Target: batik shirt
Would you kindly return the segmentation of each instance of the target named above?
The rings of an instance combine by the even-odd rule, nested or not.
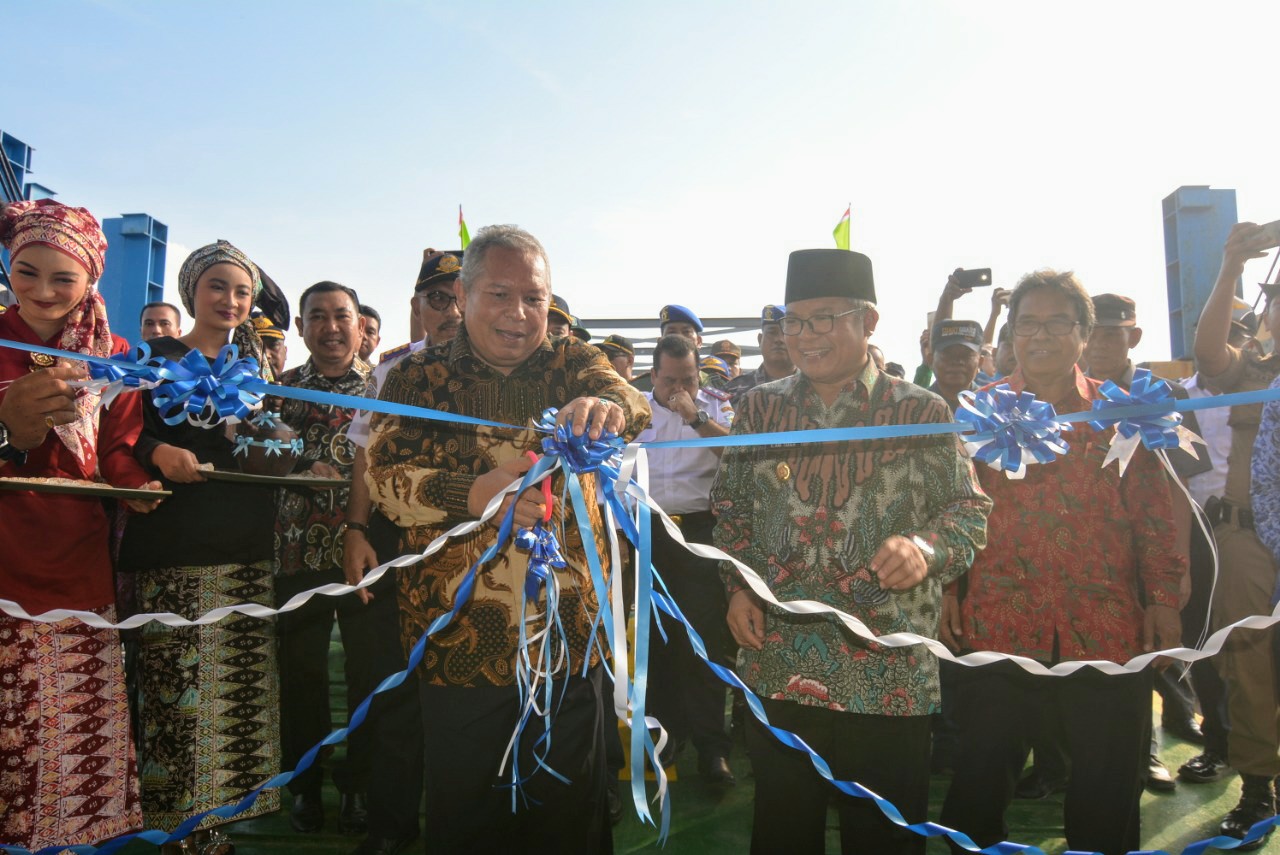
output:
[[[1251,480],[1252,503],[1257,535],[1280,564],[1280,401],[1272,401],[1263,406],[1261,425],[1253,449]],[[1280,377],[1269,386],[1273,390],[1280,389]]]
[[[341,570],[343,563],[343,524],[350,488],[319,490],[308,487],[289,487],[276,490],[277,516],[275,531],[275,552],[279,563],[277,573],[287,575],[308,571]],[[303,451],[294,471],[303,473],[313,462],[323,462],[335,468],[347,479],[352,476],[355,447],[346,435],[354,412],[351,408],[318,404],[290,398],[269,398],[264,406],[269,411],[278,413],[303,441]],[[345,375],[335,378],[324,377],[310,359],[301,366],[285,371],[278,382],[282,385],[330,393],[363,397],[369,386],[372,367],[357,357]]]
[[[560,407],[581,396],[598,397],[621,405],[626,416],[622,436],[630,440],[649,423],[650,412],[642,394],[620,379],[603,353],[571,337],[548,339],[508,376],[498,372],[474,354],[465,328],[452,340],[405,357],[388,375],[380,399],[515,425],[515,429],[472,426],[375,414],[368,449],[368,483],[372,502],[401,529],[404,552],[419,552],[453,526],[475,518],[467,506],[470,489],[478,477],[530,451],[541,453],[541,434],[531,429],[547,407]],[[420,672],[430,685],[472,687],[513,685],[520,623],[528,618],[527,634],[539,631],[545,600],[543,591],[520,611],[529,557],[509,540],[479,574],[469,602],[428,645]],[[427,561],[398,571],[402,638],[408,650],[435,619],[453,609],[460,583],[483,552],[496,541],[496,528],[486,525],[467,535],[453,538]],[[557,673],[580,673],[585,659],[592,665],[598,656],[592,631],[598,608],[575,515],[560,500],[563,476],[552,478],[555,498],[552,522],[567,566],[554,572],[560,591],[559,615],[567,641],[568,659]],[[584,503],[595,547],[608,573],[608,549],[599,504],[592,498]],[[595,497],[596,476],[584,473],[580,479],[584,497]]]
[[[936,638],[942,585],[964,574],[985,542],[985,519],[990,506],[956,435],[837,443],[726,448],[712,496],[716,545],[757,571],[779,601],[815,599],[860,619],[877,635],[903,631]],[[771,606],[767,611],[763,651],[740,650],[738,673],[758,695],[841,711],[886,715],[926,715],[940,710],[936,658],[921,646],[885,648],[854,636],[828,616],[799,617]],[[756,387],[739,401],[733,435],[799,430],[951,422],[951,412],[939,396],[877,370],[871,361],[828,407],[800,373]],[[922,550],[929,571],[925,580],[908,591],[881,590],[868,565],[885,540],[894,535],[922,538],[933,551]],[[726,563],[722,574],[730,595],[744,587],[738,572]]]
[[[1044,662],[1081,659],[1106,659],[1122,663],[1143,651],[1144,603],[1179,607],[1179,582],[1186,569],[1186,557],[1176,552],[1168,478],[1154,454],[1139,445],[1122,478],[1115,463],[1102,467],[1115,430],[1096,431],[1083,421],[1062,435],[1070,450],[1045,464],[1028,465],[1024,479],[1013,479],[983,464],[978,466],[979,480],[995,504],[988,520],[989,545],[970,570],[962,606],[964,641],[967,647],[1023,655]],[[1059,414],[1087,411],[1100,396],[1100,384],[1073,368],[1075,381],[1068,394],[1051,403]],[[1015,393],[1027,386],[1019,370],[1004,380]]]

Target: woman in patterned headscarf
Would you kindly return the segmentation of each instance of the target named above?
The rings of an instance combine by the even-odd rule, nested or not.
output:
[[[49,845],[94,843],[139,828],[141,820],[119,635],[115,630],[93,628],[75,619],[50,622],[16,619],[0,613],[0,814],[0,842],[36,849]],[[0,348],[0,409],[12,423],[0,426],[0,478],[103,480],[125,488],[160,488],[133,459],[132,447],[141,429],[140,396],[124,395],[99,414],[98,395],[66,386],[66,381],[85,376],[80,363],[59,365],[53,356]],[[11,252],[11,284],[20,304],[0,314],[0,339],[106,357],[128,349],[127,343],[111,334],[103,301],[95,286],[105,261],[106,240],[96,220],[87,210],[43,199],[0,208],[0,243]],[[82,494],[0,491],[0,541],[6,548],[0,567],[0,594],[35,615],[58,608],[88,610],[114,620],[114,592],[109,546],[110,523],[101,499]],[[148,511],[155,503],[132,503],[135,510]]]
[[[139,664],[144,742],[141,763],[143,813],[148,827],[172,829],[194,814],[235,802],[279,771],[279,731],[276,665],[272,624],[267,620],[236,615],[207,626],[177,628],[148,623],[142,638]],[[170,611],[192,619],[215,607],[251,602],[272,606],[273,495],[269,487],[205,480],[201,465],[236,471],[232,441],[223,426],[208,428],[189,423],[165,424],[154,407],[147,407],[136,458],[174,492],[155,514],[130,520],[121,546],[120,568],[136,572],[139,609],[144,612]],[[182,338],[160,337],[147,342],[153,354],[178,361],[194,347],[212,360],[229,341],[264,366],[262,344],[249,316],[260,285],[257,266],[234,245],[221,241],[196,250],[183,264],[179,277],[180,299],[196,323]],[[279,807],[278,790],[267,790],[241,818],[273,812]],[[232,850],[223,834],[196,843],[201,853],[224,853]],[[201,826],[206,829],[223,821],[211,818]]]

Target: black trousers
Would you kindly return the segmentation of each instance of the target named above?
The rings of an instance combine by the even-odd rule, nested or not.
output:
[[[280,675],[282,762],[285,769],[293,769],[305,752],[331,732],[334,724],[331,717],[328,673],[330,634],[336,617],[340,628],[344,650],[347,693],[347,717],[380,680],[364,664],[379,642],[379,620],[353,595],[334,597],[320,595],[311,598],[299,609],[281,614],[277,619],[278,664]],[[370,774],[371,731],[363,726],[352,733],[347,742],[346,763],[333,769],[334,784],[343,792],[366,792]],[[327,583],[344,581],[340,569],[319,572],[308,572],[276,577],[276,602],[283,605],[293,594]],[[287,785],[292,793],[319,796],[323,772],[317,763]]]
[[[364,728],[369,730],[371,776],[367,785],[369,836],[390,839],[409,839],[417,836],[423,789],[422,726],[416,673],[410,673],[399,687],[379,695],[371,706]],[[393,569],[371,588],[374,598],[366,608],[374,625],[370,631],[371,644],[365,657],[357,653],[355,666],[368,670],[375,686],[389,675],[405,669],[407,660],[400,633],[397,576]],[[375,509],[369,521],[369,539],[381,563],[402,555],[399,545],[400,529]]]
[[[1202,728],[1205,738],[1205,749],[1226,758],[1230,726],[1227,703],[1226,687],[1212,660],[1207,659],[1194,662],[1191,667],[1191,681],[1203,715]],[[1209,603],[1213,584],[1213,560],[1208,539],[1196,524],[1191,531],[1190,568],[1192,591],[1191,598],[1182,612],[1183,644],[1194,647],[1208,620]]]
[[[841,852],[874,855],[918,855],[925,851],[925,838],[898,827],[885,817],[873,801],[844,795],[817,774],[806,754],[783,745],[751,715],[746,739],[756,781],[751,846],[752,855],[824,853],[827,806],[834,800],[840,819]],[[837,780],[853,780],[895,804],[909,823],[927,819],[931,716],[885,716],[848,713],[767,698],[762,702],[772,725],[796,733],[828,763]]]
[[[1065,832],[1070,849],[1122,854],[1140,848],[1140,800],[1145,780],[1149,751],[1152,678],[1150,669],[1133,675],[1107,676],[1088,668],[1068,677],[1032,676],[1010,662],[963,670],[956,688],[956,713],[961,729],[960,754],[941,815],[942,823],[965,832],[982,847],[1007,839],[1006,811],[1026,757],[1029,736],[1043,702],[1059,709],[1072,770],[1064,807]]]
[[[563,782],[544,769],[534,771],[533,751],[543,731],[540,717],[530,721],[520,741],[520,771],[526,777],[524,796],[515,795],[514,811],[509,762],[500,772],[504,752],[520,716],[516,687],[441,687],[419,683],[425,747],[427,853],[612,853],[612,830],[607,813],[602,668],[596,667],[587,678],[574,676],[556,685],[564,693],[553,720],[546,764],[569,782]]]
[[[651,627],[650,668],[647,711],[658,718],[677,745],[690,739],[702,757],[728,756],[731,744],[725,722],[727,687],[694,652],[683,627],[664,616],[662,625],[668,635],[665,644],[655,625]],[[728,668],[734,667],[729,655],[726,596],[717,561],[698,558],[671,539],[662,525],[652,527],[652,563],[662,577],[673,599],[700,635],[712,660]],[[682,515],[681,531],[687,541],[710,544],[714,518],[709,512]]]

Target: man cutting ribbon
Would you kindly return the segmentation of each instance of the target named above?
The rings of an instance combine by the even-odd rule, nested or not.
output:
[[[605,793],[604,728],[606,724],[593,622],[598,611],[578,530],[564,504],[556,501],[550,526],[558,533],[566,566],[555,570],[568,657],[552,674],[556,704],[548,738],[542,739],[543,718],[533,718],[522,735],[517,753],[518,768],[535,772],[518,786],[529,799],[515,812],[504,751],[522,713],[516,678],[521,624],[530,636],[540,630],[541,602],[520,611],[530,555],[509,541],[479,575],[473,597],[447,629],[434,636],[419,671],[424,733],[429,851],[607,851],[612,848]],[[403,550],[420,550],[455,523],[479,517],[491,499],[532,467],[524,452],[541,448],[533,426],[547,407],[559,407],[558,422],[594,439],[607,432],[631,439],[649,422],[649,409],[640,393],[620,379],[601,352],[572,337],[547,338],[547,316],[552,288],[545,249],[531,234],[510,225],[480,230],[464,255],[458,298],[464,326],[452,341],[408,355],[389,373],[381,399],[531,426],[522,432],[453,426],[398,417],[374,416],[369,444],[367,482],[373,503],[401,528]],[[460,580],[498,535],[492,528],[453,541],[416,573],[403,574],[399,595],[404,639],[411,645],[432,621],[452,608]],[[494,524],[510,509],[517,527],[530,528],[546,514],[546,497],[533,487],[506,497]],[[608,555],[598,504],[587,505],[601,558]],[[589,496],[595,491],[594,475],[584,473],[581,484]],[[555,774],[536,765],[534,751]]]

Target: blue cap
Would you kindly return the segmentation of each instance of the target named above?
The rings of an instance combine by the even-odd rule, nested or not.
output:
[[[761,314],[761,322],[762,326],[769,323],[779,323],[786,315],[786,311],[784,306],[775,304],[771,304],[763,307]]]
[[[549,313],[555,313],[559,315],[571,325],[577,324],[577,319],[571,312],[569,305],[565,299],[558,295],[553,295],[551,304],[548,307]]]
[[[669,323],[687,323],[693,326],[700,334],[703,330],[703,325],[697,315],[686,307],[672,304],[663,307],[660,313],[660,328]]]
[[[730,374],[727,364],[723,359],[715,356],[707,356],[702,359],[699,365],[703,371],[719,373],[723,378],[728,379]]]
[[[463,250],[451,251],[438,251],[431,248],[424,250],[423,259],[418,278],[415,284],[415,292],[422,290],[433,284],[446,281],[451,282],[459,277],[463,255]]]

